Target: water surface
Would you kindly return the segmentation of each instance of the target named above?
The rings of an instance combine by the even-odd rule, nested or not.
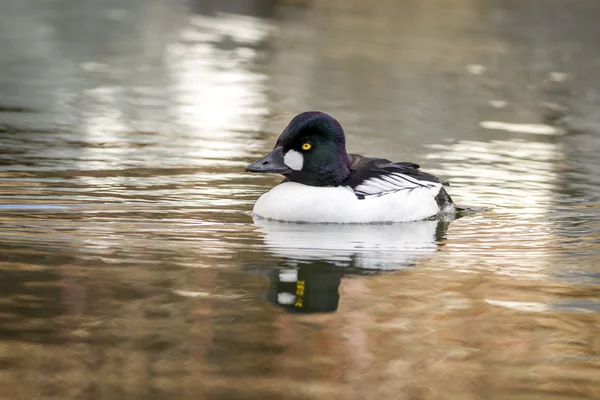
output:
[[[114,1],[86,2],[52,0],[45,2],[11,1],[0,5],[0,382],[5,399],[364,399],[600,399],[600,152],[598,6],[586,1],[506,1],[364,2],[218,2]],[[244,165],[268,151],[291,117],[310,108],[332,113],[346,128],[349,152],[415,162],[449,182],[454,201],[476,211],[453,221],[430,221],[385,225],[309,225],[254,221],[250,213],[255,200],[282,178],[243,173]]]

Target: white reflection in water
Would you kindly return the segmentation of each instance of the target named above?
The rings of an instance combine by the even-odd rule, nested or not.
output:
[[[83,129],[91,140],[115,142],[117,140],[118,134],[127,130],[127,126],[123,118],[123,114],[120,110],[119,100],[118,96],[120,91],[119,87],[96,87],[83,91],[88,103],[88,107],[84,108]]]
[[[412,266],[422,258],[433,255],[438,247],[435,239],[441,239],[449,222],[431,220],[391,224],[302,224],[281,222],[255,218],[254,221],[264,235],[264,242],[269,251],[277,256],[293,262],[323,260],[342,266],[349,266],[367,269],[395,270]]]
[[[562,132],[554,127],[549,125],[541,124],[524,124],[510,123],[498,121],[481,121],[479,125],[484,129],[497,130],[501,130],[509,132],[514,132],[535,134],[546,135],[560,135]]]
[[[446,254],[459,260],[454,262],[472,269],[484,268],[506,276],[536,279],[543,279],[554,265],[552,261],[553,253],[547,249],[555,249],[554,223],[549,217],[554,210],[558,179],[557,172],[564,156],[555,143],[548,143],[519,140],[488,141],[462,141],[449,145],[429,145],[434,150],[427,158],[441,160],[440,174],[450,182],[450,192],[457,205],[485,209],[485,216],[475,215],[459,219],[453,226],[457,229],[448,231],[448,244],[443,248]],[[484,266],[470,262],[472,254],[495,254],[487,258]]]
[[[227,136],[236,136],[235,131],[245,130],[255,131],[259,129],[263,117],[268,113],[264,84],[267,78],[264,74],[248,70],[248,66],[257,56],[256,47],[266,39],[271,29],[267,21],[259,18],[243,17],[227,14],[220,14],[215,17],[209,17],[197,15],[190,17],[190,23],[180,31],[180,41],[171,44],[168,49],[169,66],[175,83],[176,108],[175,112],[178,123],[184,127],[195,129],[201,137],[212,137],[222,139]]]
[[[216,17],[191,15],[167,45],[159,63],[151,57],[142,59],[133,67],[139,69],[138,73],[129,71],[130,67],[117,64],[108,66],[119,80],[110,84],[102,82],[85,91],[83,103],[84,120],[82,124],[89,142],[106,143],[125,143],[144,140],[144,153],[161,165],[177,163],[184,159],[212,159],[225,160],[249,156],[254,147],[259,147],[258,139],[248,138],[248,132],[260,131],[265,116],[268,112],[265,84],[266,76],[253,68],[261,42],[265,40],[272,29],[266,20],[219,13]],[[138,126],[147,126],[148,119],[154,122],[145,131],[167,130],[170,137],[169,142],[156,145],[151,139],[134,136]],[[135,111],[129,115],[125,109],[132,104]],[[121,163],[128,163],[132,157],[122,157]],[[97,66],[92,63],[86,63],[87,68]],[[177,158],[168,157],[173,154],[178,154]]]
[[[429,145],[428,148],[435,150],[426,158],[442,160],[442,168],[439,173],[451,182],[450,194],[457,200],[462,197],[468,200],[469,206],[480,207],[509,208],[516,213],[544,213],[551,204],[552,194],[555,190],[556,179],[555,162],[565,157],[554,143],[533,142],[510,140],[485,142],[473,141],[462,141],[449,145]]]
[[[489,304],[493,305],[507,308],[519,311],[530,312],[543,312],[548,311],[552,308],[547,304],[536,302],[509,301],[504,301],[485,299],[484,301]]]

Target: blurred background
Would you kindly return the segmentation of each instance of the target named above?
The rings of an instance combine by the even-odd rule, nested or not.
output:
[[[0,4],[0,393],[6,399],[600,399],[600,3],[590,0],[3,0]],[[449,194],[470,212],[455,221],[428,221],[389,225],[317,226],[254,221],[250,212],[256,199],[282,177],[244,174],[243,167],[269,150],[292,116],[309,109],[331,113],[345,127],[349,152],[416,163],[450,183]]]

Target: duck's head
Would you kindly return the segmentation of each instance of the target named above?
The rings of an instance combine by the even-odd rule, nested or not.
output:
[[[305,112],[295,116],[279,137],[274,148],[268,155],[246,167],[246,171],[261,173],[279,173],[284,175],[291,181],[313,186],[336,186],[342,183],[350,174],[349,165],[349,157],[345,148],[345,136],[342,127],[333,117],[321,112]]]

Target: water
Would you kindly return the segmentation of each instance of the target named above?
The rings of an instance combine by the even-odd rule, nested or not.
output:
[[[584,1],[515,3],[506,1],[364,2],[222,2],[112,1],[86,2],[51,0],[44,3],[12,0],[0,5],[0,385],[3,399],[363,399],[600,399],[600,137],[597,5]],[[450,195],[471,212],[455,221],[428,221],[391,225],[320,226],[253,221],[250,211],[256,198],[279,181],[279,177],[245,174],[242,167],[268,150],[293,115],[311,108],[330,112],[346,127],[350,152],[413,162],[451,182]]]

